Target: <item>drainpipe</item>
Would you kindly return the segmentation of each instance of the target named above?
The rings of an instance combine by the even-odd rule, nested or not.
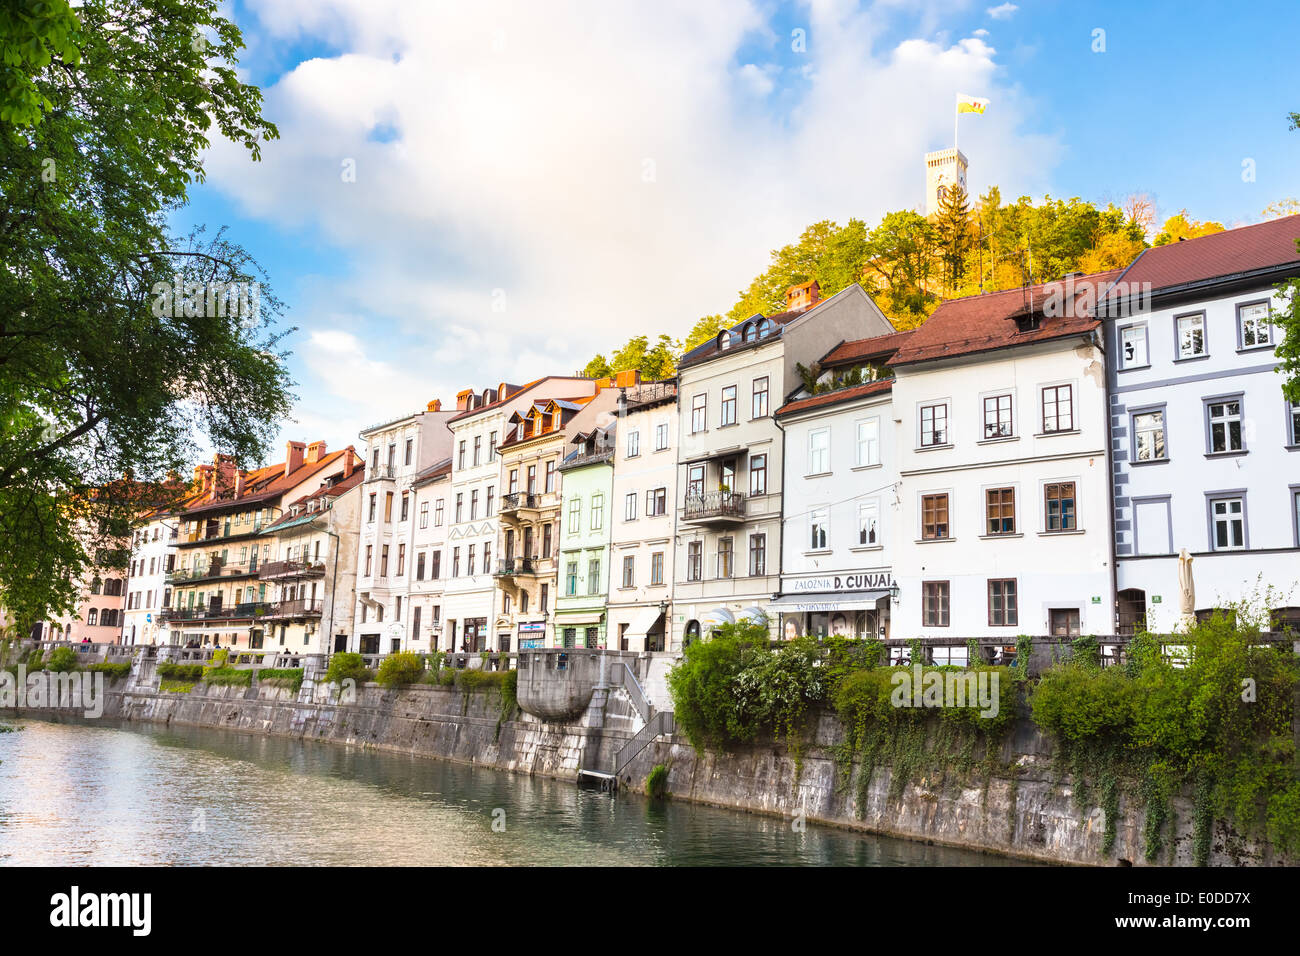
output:
[[[1100,337],[1095,330],[1091,335],[1092,343],[1102,355],[1105,387],[1103,397],[1103,423],[1105,442],[1104,464],[1106,468],[1109,496],[1109,509],[1111,516],[1109,535],[1110,575],[1111,579],[1110,609],[1111,631],[1117,633],[1118,597],[1118,579],[1116,533],[1117,511],[1113,448],[1113,431],[1111,426],[1112,408],[1112,369],[1106,361],[1105,336],[1106,323],[1103,317]]]
[[[333,566],[330,601],[329,626],[324,630],[325,636],[324,654],[327,656],[333,653],[330,644],[332,640],[333,623],[335,618],[335,609],[337,602],[337,577],[339,557],[339,549],[341,540],[340,536],[327,528],[321,527],[313,521],[307,526],[327,534],[335,539],[335,552]]]
[[[773,421],[782,435],[781,461],[782,467],[781,480],[782,484],[780,500],[778,527],[777,568],[778,584],[778,594],[780,586],[783,558],[785,513],[784,478],[787,445],[785,428],[774,411],[772,415]],[[784,629],[778,626],[778,639],[783,639]],[[774,599],[779,595],[774,595]]]

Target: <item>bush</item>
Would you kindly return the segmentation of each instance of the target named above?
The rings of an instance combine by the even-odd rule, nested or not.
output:
[[[301,687],[304,672],[302,668],[266,668],[257,671],[259,683],[287,687],[296,694]]]
[[[120,678],[129,676],[132,666],[129,662],[117,663],[100,662],[91,665],[86,669],[92,672],[101,672],[106,674],[108,678]]]
[[[163,679],[186,682],[197,682],[203,678],[204,668],[202,664],[180,664],[173,662],[167,661],[159,664],[157,668],[158,675]]]
[[[338,652],[331,656],[329,665],[325,678],[326,682],[333,682],[340,683],[345,680],[352,679],[359,684],[371,680],[371,673],[366,667],[362,655],[350,652]]]
[[[465,691],[470,692],[495,688],[501,689],[503,693],[508,680],[513,671],[487,671],[467,668],[455,673],[455,683]]]
[[[252,669],[223,668],[205,668],[202,677],[203,682],[210,685],[227,686],[251,686],[253,673]]]
[[[47,671],[61,673],[79,670],[79,656],[77,651],[71,647],[61,646],[54,649],[50,654],[49,659],[44,666]]]
[[[746,667],[761,663],[769,654],[769,633],[765,627],[741,623],[717,628],[710,639],[692,642],[684,648],[682,660],[669,672],[668,681],[676,721],[696,747],[725,748],[733,744],[752,740],[758,729],[751,715],[745,713],[735,692],[735,681]]]
[[[657,764],[652,768],[645,781],[646,792],[652,799],[659,800],[667,796],[668,770],[667,766],[663,764]]]
[[[1069,662],[1052,668],[1045,672],[1030,698],[1033,720],[1041,727],[1068,741],[1095,740],[1102,738],[1121,740],[1127,735],[1133,724],[1135,703],[1132,682],[1124,672],[1115,668],[1096,669],[1083,662]]]
[[[379,667],[375,680],[382,685],[390,687],[411,684],[419,681],[424,674],[424,663],[420,656],[411,651],[393,653],[384,658]]]

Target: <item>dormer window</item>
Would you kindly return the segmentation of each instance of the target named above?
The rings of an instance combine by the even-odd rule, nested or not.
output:
[[[1035,331],[1041,328],[1041,315],[1038,313],[1026,313],[1016,317],[1016,323],[1020,333]]]
[[[772,331],[772,323],[766,318],[762,318],[757,323],[755,327],[755,331],[758,338],[766,337]]]
[[[728,350],[731,346],[731,333],[725,330],[720,332],[718,338],[718,350]]]

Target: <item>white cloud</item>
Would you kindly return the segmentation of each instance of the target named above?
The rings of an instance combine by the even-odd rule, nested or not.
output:
[[[986,12],[989,17],[996,20],[1009,20],[1011,17],[1019,8],[1015,3],[1005,2],[997,6],[988,8]]]
[[[292,346],[302,355],[304,404],[326,421],[388,416],[467,387],[568,372],[635,333],[683,335],[698,316],[728,309],[738,289],[766,265],[767,253],[818,219],[866,218],[922,203],[923,153],[951,142],[953,90],[975,89],[996,99],[998,110],[961,126],[974,189],[997,181],[1010,196],[1041,190],[1060,146],[1054,138],[1025,135],[1019,127],[1035,106],[998,74],[996,50],[980,37],[883,43],[895,3],[865,9],[837,0],[817,0],[807,6],[808,52],[785,66],[754,64],[752,49],[786,42],[771,31],[759,0],[671,0],[653,5],[413,4],[397,0],[253,0],[260,50],[311,39],[349,52],[302,62],[266,91],[266,111],[282,130],[257,165],[228,143],[213,146],[208,180],[256,218],[313,231],[341,251],[338,260],[321,261],[289,319],[306,329]],[[765,99],[789,76],[799,76],[799,99],[777,111]],[[350,317],[332,326],[318,317],[331,311]],[[341,176],[350,159],[356,182]]]

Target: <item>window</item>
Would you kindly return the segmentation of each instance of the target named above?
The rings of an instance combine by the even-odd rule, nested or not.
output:
[[[548,523],[543,526],[543,545],[542,558],[548,558],[551,556],[552,544],[552,524]]]
[[[488,458],[489,462],[496,459],[497,439],[497,431],[491,431],[489,437]]]
[[[1245,548],[1244,519],[1244,499],[1239,497],[1210,499],[1212,535],[1211,546],[1213,550],[1239,550]]]
[[[1288,416],[1290,444],[1294,446],[1300,446],[1300,402],[1290,404],[1288,411]]]
[[[403,575],[405,570],[405,563],[406,545],[403,543],[398,545],[398,556],[396,573],[399,577]]]
[[[441,550],[435,550],[432,555],[431,577],[434,579],[439,579],[441,570]]]
[[[470,507],[469,512],[471,521],[476,520],[478,516],[478,489],[472,489],[470,493]]]
[[[491,573],[491,543],[485,543],[483,551],[482,568],[482,573],[486,575]]]
[[[1269,304],[1265,302],[1242,305],[1238,309],[1239,338],[1241,350],[1269,345],[1271,341],[1271,328],[1269,320]]]
[[[634,587],[634,581],[635,573],[634,571],[635,559],[633,555],[628,555],[623,557],[622,568],[622,588],[630,588]]]
[[[464,470],[466,462],[466,440],[460,440],[458,447],[458,456],[457,470]]]
[[[769,409],[769,377],[763,376],[753,380],[751,418],[757,418],[766,417]]]
[[[879,505],[878,501],[874,499],[859,504],[859,546],[873,546],[879,543],[878,533]]]
[[[526,484],[526,492],[531,495],[536,493],[536,465],[529,465],[527,469]]]
[[[750,485],[750,496],[766,495],[767,454],[761,454],[751,456],[749,465]]]
[[[828,525],[829,521],[828,508],[817,508],[810,511],[809,524],[810,532],[809,546],[812,551],[825,550],[828,546]]]
[[[426,555],[424,552],[420,552],[417,556],[416,561],[416,580],[424,580],[426,568]]]
[[[631,521],[636,519],[637,515],[637,502],[638,496],[634,491],[625,495],[625,521]]]
[[[461,523],[463,519],[463,493],[457,493],[455,503],[455,523]]]
[[[737,424],[737,389],[735,385],[724,387],[722,391],[721,414],[720,425],[725,426]]]
[[[385,523],[391,523],[392,521],[394,492],[387,492],[385,496],[385,506],[384,519]]]
[[[420,507],[419,522],[419,526],[422,530],[428,527],[429,513],[429,506],[428,502],[423,502]]]
[[[691,432],[696,433],[704,431],[706,427],[706,410],[707,396],[703,393],[692,397],[691,424]]]
[[[656,425],[655,434],[655,451],[668,449],[669,441],[669,427],[667,422]]]
[[[518,493],[519,488],[518,473],[518,469],[516,468],[509,471],[508,493],[512,495]]]
[[[1238,399],[1207,403],[1207,410],[1209,434],[1209,453],[1228,453],[1243,450],[1241,403]]]
[[[922,540],[941,540],[949,537],[949,517],[948,494],[922,495]]]
[[[731,578],[733,574],[733,539],[729,537],[723,537],[718,540],[717,561],[717,578]]]
[[[458,577],[460,574],[460,547],[453,547],[453,554],[451,574],[452,577]]]
[[[390,545],[383,545],[381,549],[381,555],[379,577],[387,577],[388,573],[388,560]]]
[[[480,465],[482,460],[482,435],[475,435],[473,439],[473,462],[474,466]]]
[[[1158,461],[1167,459],[1163,410],[1154,410],[1147,412],[1133,414],[1134,461]]]
[[[1071,531],[1077,529],[1075,491],[1075,482],[1051,482],[1044,486],[1045,510],[1045,530],[1049,532]]]
[[[949,603],[950,598],[949,587],[949,582],[944,581],[923,582],[922,588],[923,604],[923,626],[932,627],[949,627],[950,608]]]
[[[1069,431],[1073,430],[1073,414],[1072,385],[1048,386],[1042,389],[1042,402],[1043,432],[1048,433]]]
[[[750,534],[749,541],[749,572],[751,576],[762,576],[766,574],[766,534]]]
[[[1196,314],[1176,318],[1177,359],[1184,359],[1200,357],[1206,355],[1205,326],[1205,318],[1204,313]]]
[[[601,592],[601,561],[600,557],[593,557],[589,559],[588,578],[588,594],[593,596]]]
[[[809,454],[808,475],[814,475],[826,473],[830,471],[829,456],[830,433],[829,429],[817,429],[809,432]]]
[[[377,493],[371,493],[369,497],[368,520],[370,522],[374,522],[376,519],[377,507]]]
[[[986,490],[987,535],[1015,534],[1015,499],[1014,488],[1006,487]]]
[[[1078,609],[1049,609],[1049,631],[1052,636],[1073,637],[1080,636],[1080,614]]]
[[[408,466],[412,464],[413,456],[413,439],[409,438],[405,440],[404,453],[404,465]]]
[[[921,432],[920,439],[921,447],[928,447],[942,445],[947,443],[947,435],[946,422],[948,409],[946,403],[927,405],[921,407]]]
[[[578,561],[569,561],[566,565],[566,595],[573,596],[577,594],[578,580]]]
[[[568,528],[568,533],[572,535],[578,532],[580,525],[581,501],[579,498],[574,498],[569,501]]]
[[[401,498],[400,515],[400,521],[404,522],[408,519],[409,511],[409,495],[404,493]]]
[[[880,421],[878,416],[856,423],[856,465],[860,467],[880,464]]]
[[[548,611],[549,599],[549,584],[543,582],[540,586],[539,601],[539,611],[544,612]]]
[[[603,518],[604,498],[603,494],[596,494],[592,496],[590,530],[595,531],[603,529]]]
[[[700,581],[702,576],[702,543],[698,541],[688,542],[687,559],[687,581],[694,582]]]
[[[1122,367],[1127,368],[1141,367],[1149,364],[1147,360],[1147,337],[1145,325],[1134,325],[1120,329],[1120,351]]]
[[[988,440],[1002,438],[1008,438],[1013,436],[1012,414],[1012,396],[1008,394],[993,396],[983,398],[983,439]]]
[[[698,498],[703,496],[704,490],[704,465],[691,465],[688,470],[687,494],[688,498]]]
[[[666,514],[666,488],[659,488],[647,491],[647,506],[646,510],[647,516],[661,516]]]
[[[444,519],[444,499],[437,499],[435,506],[435,519],[434,523],[436,527],[442,526]]]
[[[651,585],[664,585],[664,552],[660,551],[651,553]]]
[[[639,456],[639,430],[632,430],[627,433],[626,453],[626,457],[630,458]]]
[[[492,517],[494,509],[494,485],[488,485],[486,492],[485,513],[485,517]]]
[[[365,570],[365,575],[369,576],[372,571],[373,545],[367,545],[366,549]]]
[[[1016,583],[1016,579],[990,579],[988,583],[988,622],[990,626],[1018,626],[1018,613]]]

